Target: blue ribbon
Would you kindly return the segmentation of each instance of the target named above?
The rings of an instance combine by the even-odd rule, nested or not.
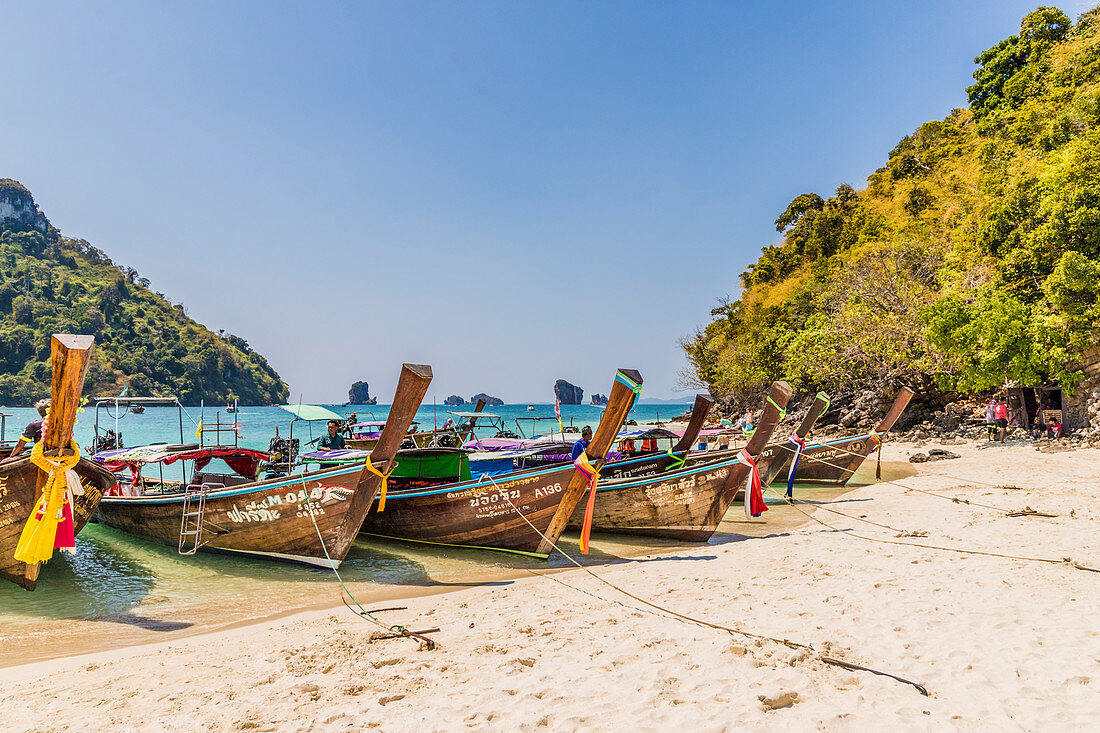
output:
[[[790,436],[789,441],[796,446],[795,453],[791,461],[791,465],[789,470],[786,494],[787,498],[793,498],[793,487],[800,459],[805,447],[805,439],[797,440],[795,436]]]

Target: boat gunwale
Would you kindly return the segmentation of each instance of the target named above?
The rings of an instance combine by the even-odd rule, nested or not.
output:
[[[240,495],[303,482],[321,476],[356,473],[363,469],[363,463],[357,463],[325,470],[249,483],[206,493],[207,500]],[[103,496],[100,503],[142,503],[153,504],[182,502],[186,494],[185,490],[157,495],[129,496]]]

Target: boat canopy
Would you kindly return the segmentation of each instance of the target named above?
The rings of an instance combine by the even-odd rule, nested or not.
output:
[[[353,428],[368,427],[375,427],[384,426],[386,423],[386,421],[364,421],[362,422],[358,422],[352,425]]]
[[[247,478],[256,478],[259,462],[269,460],[271,454],[261,451],[229,446],[189,446],[181,448],[174,448],[166,444],[108,450],[94,454],[91,459],[112,472],[118,472],[128,468],[131,472],[136,482],[143,465],[158,463],[168,465],[183,460],[195,460],[195,470],[200,471],[215,458],[220,458],[236,473]]]
[[[114,403],[132,405],[174,405],[178,404],[178,398],[174,396],[162,397],[139,397],[117,396],[102,396],[94,398],[95,403]]]
[[[281,408],[293,414],[299,419],[307,421],[326,421],[330,420],[343,421],[343,417],[326,408],[318,406],[301,404],[297,405],[291,405],[280,405]]]

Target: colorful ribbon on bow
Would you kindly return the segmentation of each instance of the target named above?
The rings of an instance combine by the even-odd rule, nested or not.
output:
[[[21,533],[14,556],[16,560],[29,564],[45,563],[51,558],[55,549],[71,552],[75,549],[75,533],[72,509],[72,496],[84,494],[78,475],[73,470],[80,460],[80,449],[75,441],[70,440],[71,456],[49,457],[44,455],[45,441],[38,441],[30,453],[30,462],[48,475],[41,497]]]
[[[594,503],[598,480],[600,476],[599,471],[592,465],[587,456],[586,452],[582,451],[574,463],[575,468],[584,475],[588,483],[589,494],[585,509],[581,533],[580,546],[581,554],[588,554],[590,535],[594,512]]]
[[[788,475],[786,494],[787,498],[793,498],[793,487],[800,459],[804,451],[806,444],[806,438],[801,438],[796,434],[792,434],[788,440],[795,446],[795,451],[790,464]]]
[[[877,451],[876,466],[876,479],[881,479],[881,458],[882,442],[880,434],[876,431],[872,430],[869,437],[875,442]]]
[[[643,386],[639,384],[626,375],[621,372],[616,373],[615,381],[625,386],[633,392],[632,406],[637,401]]]
[[[685,465],[686,459],[686,452],[684,456],[676,455],[671,447],[670,447],[666,454],[672,461],[663,469],[666,471],[679,469]]]
[[[738,461],[750,467],[750,472],[746,482],[744,504],[747,518],[758,518],[768,509],[763,498],[761,476],[756,463],[746,450],[742,449],[738,455]]]
[[[387,473],[383,473],[374,467],[371,459],[366,460],[366,468],[373,474],[381,478],[381,484],[379,492],[379,501],[378,512],[384,511],[386,499],[388,479],[396,468],[396,462]]]

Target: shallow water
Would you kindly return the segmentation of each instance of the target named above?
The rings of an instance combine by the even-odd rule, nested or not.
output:
[[[42,569],[37,592],[29,593],[9,583],[0,583],[0,667],[115,647],[166,640],[241,623],[249,623],[305,609],[339,606],[341,589],[332,571],[210,553],[180,557],[175,549],[129,536],[95,523],[81,532],[74,555],[57,557]],[[389,599],[431,594],[488,583],[507,583],[548,566],[547,562],[510,554],[374,540],[356,542],[339,572],[355,597],[368,608],[395,605]],[[762,520],[746,521],[742,504],[733,505],[710,543],[718,544],[779,535],[808,522],[804,515],[769,496],[770,510]],[[672,559],[667,553],[693,545],[657,539],[595,534],[585,564],[627,561],[647,555]],[[796,487],[796,497],[812,501],[832,501],[853,488],[874,482],[874,457],[868,460],[847,487]],[[883,463],[886,480],[913,474],[908,463]],[[566,533],[559,543],[564,551],[580,560],[577,533]],[[557,553],[550,558],[549,568],[566,568],[572,563]],[[380,615],[395,624],[402,620],[400,610]]]

